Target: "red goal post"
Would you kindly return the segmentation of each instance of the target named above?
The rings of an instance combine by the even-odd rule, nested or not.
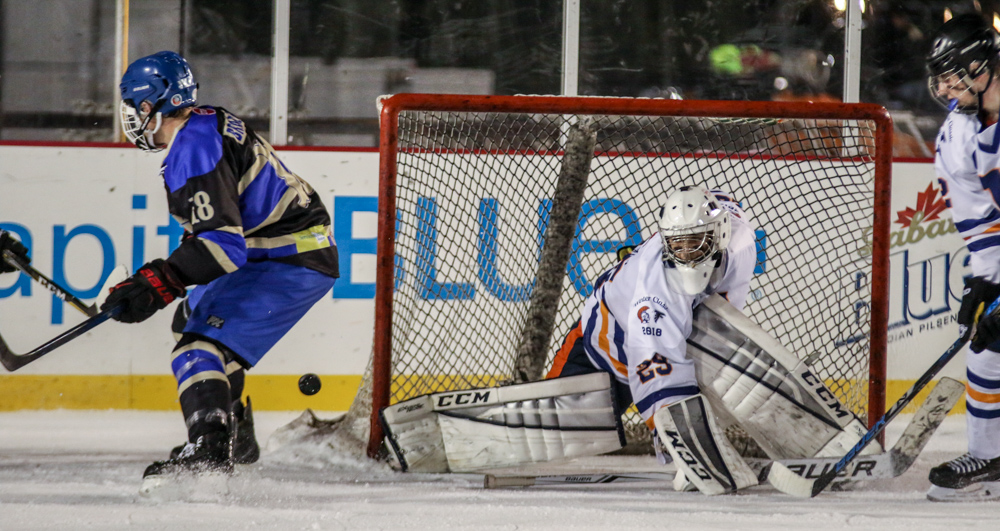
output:
[[[378,410],[408,397],[442,390],[501,384],[511,378],[513,344],[522,327],[550,205],[569,123],[585,120],[596,124],[597,146],[551,343],[554,348],[577,316],[592,274],[612,265],[616,245],[651,236],[650,215],[667,191],[684,183],[724,188],[748,200],[744,207],[762,228],[758,237],[759,265],[745,312],[802,358],[808,356],[841,399],[871,423],[885,411],[892,122],[885,108],[872,104],[671,100],[591,97],[401,94],[380,99],[380,170],[373,358],[351,412],[370,417],[368,454],[374,456],[382,439]]]

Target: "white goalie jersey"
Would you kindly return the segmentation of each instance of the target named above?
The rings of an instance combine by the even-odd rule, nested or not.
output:
[[[595,290],[587,299],[581,315],[580,330],[587,355],[593,364],[612,374],[621,382],[629,385],[635,405],[648,425],[652,426],[652,416],[658,408],[699,393],[693,361],[686,354],[686,340],[691,333],[693,309],[712,293],[720,293],[738,310],[744,306],[756,261],[754,230],[747,216],[737,204],[722,196],[717,196],[722,206],[731,212],[732,234],[724,264],[720,266],[705,293],[694,296],[676,292],[668,287],[662,260],[663,244],[658,234],[646,240],[616,266],[600,276],[595,283]]]
[[[943,125],[937,138],[935,168],[946,204],[951,210],[954,223],[970,252],[970,267],[974,276],[983,277],[993,282],[1000,282],[1000,185],[1000,156],[998,150],[1000,139],[996,124],[983,128],[976,116],[951,113]]]

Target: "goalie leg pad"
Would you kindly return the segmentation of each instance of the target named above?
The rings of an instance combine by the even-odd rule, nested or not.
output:
[[[811,369],[766,332],[720,297],[713,296],[696,309],[692,333],[688,341],[688,354],[695,362],[698,381],[702,391],[719,413],[721,421],[726,425],[737,424],[749,434],[772,459],[836,456],[842,455],[855,444],[867,429],[837,398]],[[882,449],[876,444],[868,447],[872,453]]]
[[[698,490],[707,495],[717,495],[759,484],[756,475],[726,438],[724,431],[715,420],[710,405],[703,395],[699,394],[658,410],[653,417],[657,434],[670,453],[676,466]]]
[[[439,393],[414,398],[383,409],[380,413],[388,448],[397,468],[418,472],[464,472],[604,453],[621,448],[625,443],[620,417],[616,415],[609,374],[602,372],[587,375],[566,377],[510,386]]]

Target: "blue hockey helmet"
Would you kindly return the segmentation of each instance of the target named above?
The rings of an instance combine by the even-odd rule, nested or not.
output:
[[[152,139],[153,134],[158,131],[162,123],[162,115],[183,108],[195,105],[197,97],[197,84],[186,60],[177,53],[170,51],[162,51],[139,59],[130,64],[123,76],[119,86],[122,100],[120,115],[124,132],[129,139],[140,148],[149,151],[157,151],[162,148],[155,145]],[[142,102],[148,102],[150,106],[149,111],[143,111]],[[155,126],[150,129],[149,122],[155,119]]]

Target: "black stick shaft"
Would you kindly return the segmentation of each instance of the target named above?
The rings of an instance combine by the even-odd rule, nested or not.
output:
[[[0,336],[0,362],[8,371],[12,372],[34,361],[119,314],[123,310],[123,305],[116,305],[93,316],[28,353],[18,354],[9,349],[5,341]]]
[[[62,300],[72,306],[86,315],[91,316],[97,315],[98,311],[96,307],[88,305],[68,291],[40,272],[25,262],[18,256],[9,251],[3,251],[3,259],[23,272],[53,293]]]

